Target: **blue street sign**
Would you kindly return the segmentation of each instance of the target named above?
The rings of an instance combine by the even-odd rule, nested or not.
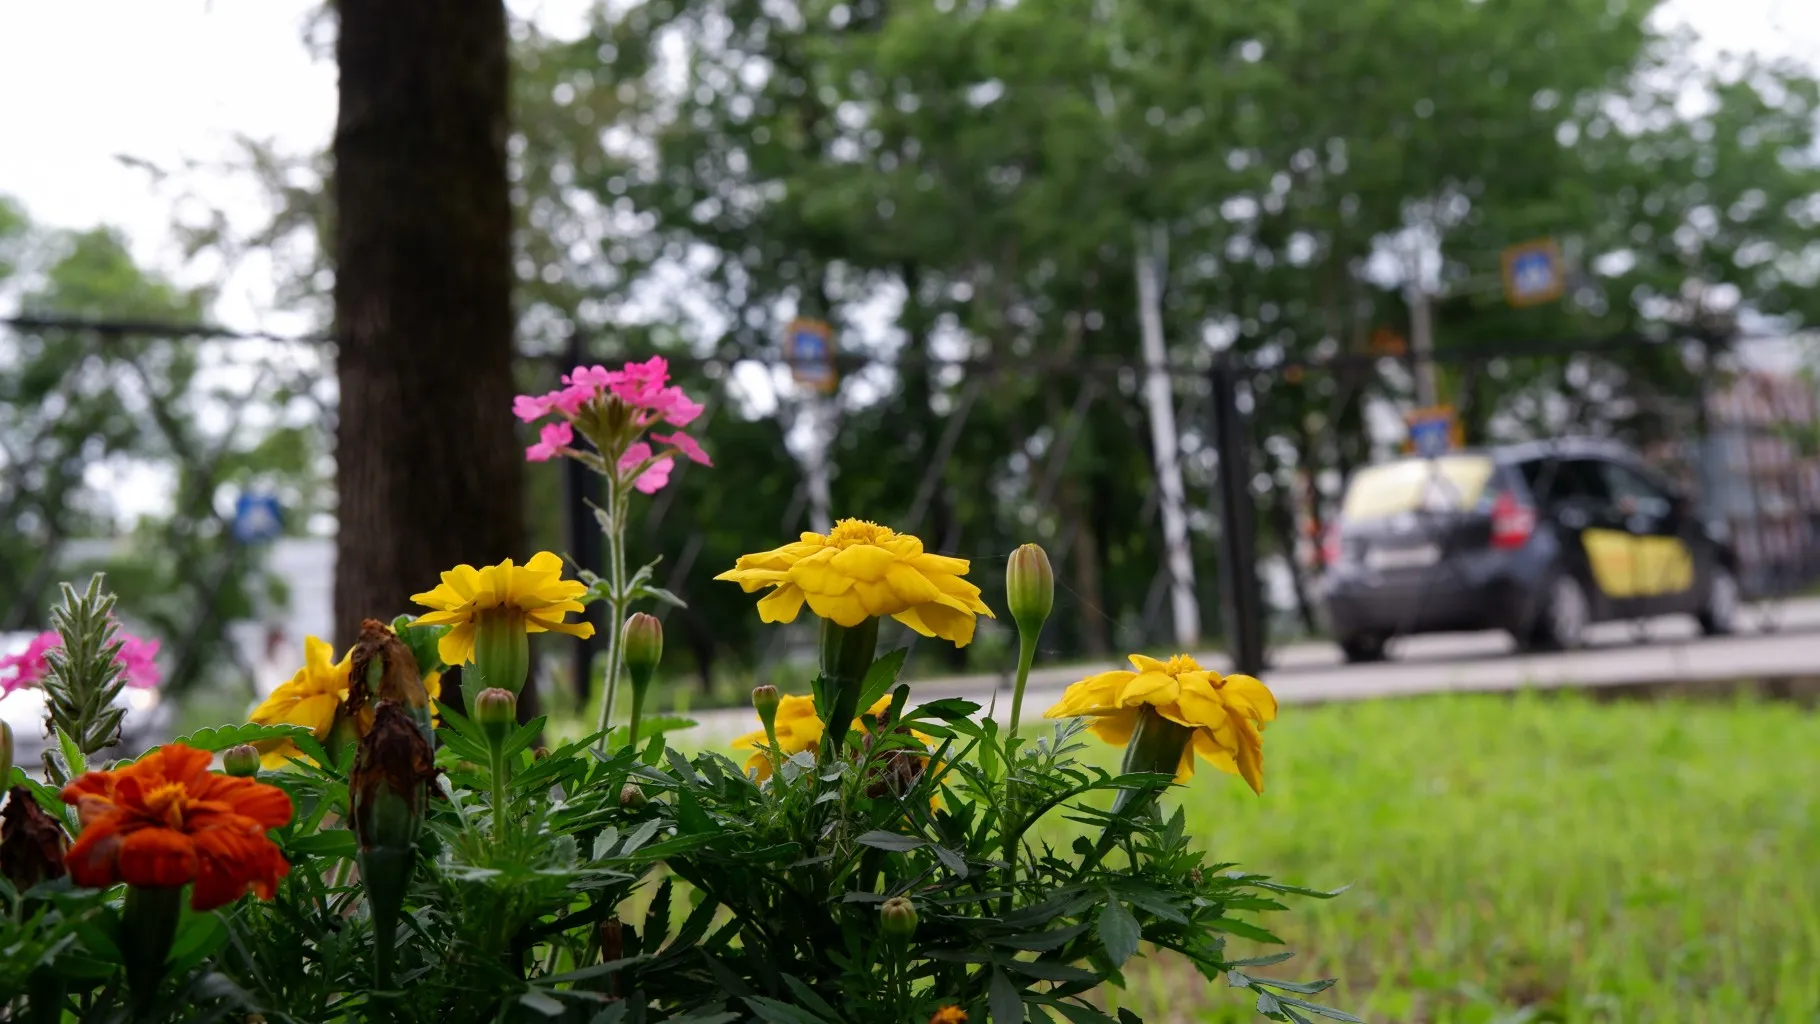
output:
[[[793,380],[823,392],[832,390],[837,380],[834,364],[833,331],[829,325],[820,321],[802,319],[790,322],[785,333],[785,359],[791,368]]]
[[[1435,457],[1446,453],[1457,447],[1459,439],[1453,409],[1448,405],[1412,412],[1407,418],[1408,446],[1415,454],[1425,457]]]
[[[242,544],[256,544],[273,540],[281,534],[283,523],[282,510],[276,498],[270,495],[247,493],[242,493],[237,500],[232,530],[235,539]]]
[[[1565,275],[1559,247],[1552,241],[1538,241],[1510,247],[1502,255],[1503,275],[1507,302],[1514,307],[1537,305],[1558,299],[1565,291]]]

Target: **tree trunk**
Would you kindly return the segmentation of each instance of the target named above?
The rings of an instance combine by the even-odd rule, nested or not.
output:
[[[411,608],[410,595],[436,585],[439,573],[463,562],[481,566],[509,557],[523,561],[522,458],[510,410],[514,393],[511,291],[511,215],[506,174],[507,110],[507,25],[501,0],[395,4],[372,0],[339,0],[340,103],[335,141],[336,263],[335,295],[340,401],[337,428],[337,485],[339,496],[335,620],[340,643],[349,643],[364,616],[388,618]]]

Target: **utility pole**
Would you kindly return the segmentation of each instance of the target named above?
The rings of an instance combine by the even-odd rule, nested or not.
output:
[[[1410,344],[1414,371],[1418,405],[1423,408],[1432,408],[1438,404],[1438,389],[1436,384],[1433,351],[1431,297],[1422,281],[1420,242],[1412,239],[1406,251],[1406,273],[1404,293],[1410,315],[1411,327]]]
[[[1171,580],[1171,603],[1174,634],[1178,648],[1191,651],[1200,641],[1200,618],[1188,532],[1171,383],[1161,317],[1160,272],[1158,265],[1166,240],[1161,227],[1147,231],[1139,229],[1136,240],[1136,267],[1142,348],[1147,371],[1144,392],[1149,415],[1159,493],[1167,566]]]

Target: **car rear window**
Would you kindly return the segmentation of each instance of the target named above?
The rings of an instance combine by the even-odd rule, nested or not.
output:
[[[1489,457],[1477,455],[1450,455],[1429,459],[1407,459],[1371,466],[1356,473],[1346,493],[1341,512],[1348,519],[1371,519],[1420,510],[1468,511],[1478,504],[1495,471],[1495,464]]]

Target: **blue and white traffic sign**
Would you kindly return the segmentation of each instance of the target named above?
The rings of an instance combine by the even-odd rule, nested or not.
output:
[[[791,368],[793,379],[797,382],[823,392],[831,391],[836,383],[833,346],[833,329],[827,324],[818,320],[800,319],[791,322],[786,329],[784,349],[785,359]]]
[[[1565,273],[1559,248],[1553,240],[1543,240],[1509,247],[1502,254],[1503,277],[1507,302],[1515,308],[1546,303],[1559,298],[1565,290]]]
[[[1423,457],[1436,457],[1458,448],[1459,435],[1456,417],[1451,406],[1439,406],[1433,408],[1418,410],[1409,414],[1406,421],[1408,433],[1408,447],[1416,454]]]
[[[275,496],[245,492],[237,499],[232,531],[235,538],[240,544],[256,544],[273,540],[281,534],[283,525],[282,510]]]

